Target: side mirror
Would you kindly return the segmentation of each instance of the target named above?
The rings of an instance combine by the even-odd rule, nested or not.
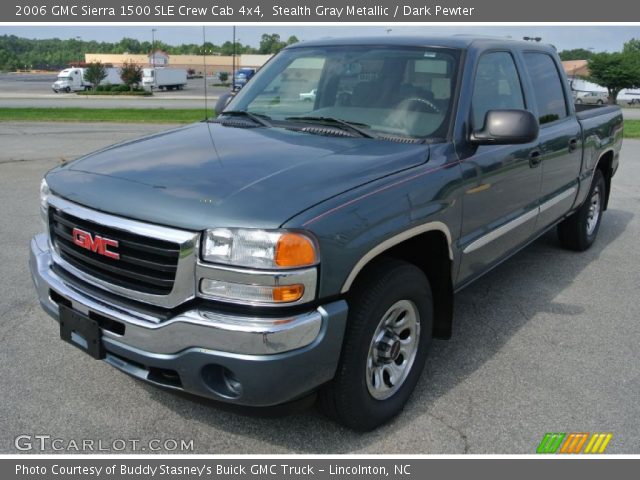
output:
[[[224,109],[230,102],[233,98],[237,92],[230,91],[223,94],[219,97],[215,105],[214,109],[217,114],[221,113]]]
[[[470,143],[478,145],[504,145],[529,143],[537,139],[539,131],[538,121],[531,112],[524,110],[489,110],[485,117],[484,127],[480,130],[473,132],[470,137]]]

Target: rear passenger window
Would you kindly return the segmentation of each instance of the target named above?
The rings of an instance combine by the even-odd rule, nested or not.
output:
[[[472,99],[472,109],[473,129],[477,130],[483,127],[486,114],[489,110],[512,109],[524,109],[524,102],[521,84],[515,64],[511,54],[504,52],[492,52],[482,56],[478,63]]]
[[[531,53],[524,53],[526,67],[532,82],[539,116],[539,122],[541,125],[565,118],[568,114],[561,78],[555,63],[551,56],[543,53]]]

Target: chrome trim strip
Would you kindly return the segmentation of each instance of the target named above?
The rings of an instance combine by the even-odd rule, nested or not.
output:
[[[75,217],[112,228],[135,234],[176,243],[180,245],[180,253],[178,261],[176,275],[172,291],[167,295],[159,295],[146,293],[133,290],[96,278],[74,267],[64,260],[49,239],[49,246],[55,263],[59,265],[73,275],[101,289],[144,303],[167,308],[173,308],[195,297],[195,266],[200,238],[200,232],[186,231],[145,223],[108,214],[87,208],[58,197],[51,195],[49,199],[49,205]]]
[[[484,235],[468,245],[463,250],[464,255],[470,253],[484,246],[539,215],[541,213],[549,209],[577,192],[577,187],[573,186],[548,200],[539,206],[529,211]]]
[[[539,212],[541,213],[549,209],[577,192],[577,188],[574,186],[557,195],[549,200],[540,205]]]
[[[530,210],[501,226],[493,230],[469,244],[463,249],[463,253],[466,254],[470,253],[486,245],[516,228],[533,219],[536,218],[539,212],[539,207],[533,208],[535,209]]]
[[[70,301],[73,308],[86,314],[91,311],[125,324],[124,336],[102,329],[103,336],[132,347],[159,354],[172,354],[192,347],[248,355],[260,355],[280,353],[303,347],[312,343],[320,333],[323,320],[323,310],[318,309],[296,315],[270,318],[227,314],[203,308],[186,311],[166,321],[151,322],[146,318],[142,319],[137,312],[102,303],[86,295],[60,277],[51,269],[52,259],[45,234],[39,234],[31,242],[31,271],[41,304],[49,314],[57,318],[59,306],[48,296],[51,289]]]
[[[315,266],[309,268],[290,270],[260,270],[214,264],[207,264],[198,260],[196,267],[196,283],[198,290],[197,294],[199,297],[221,301],[229,303],[257,306],[277,307],[297,305],[309,302],[315,299],[317,286],[317,270]],[[297,301],[284,304],[261,302],[253,302],[245,300],[236,300],[226,297],[218,297],[202,293],[199,286],[202,279],[210,279],[233,283],[248,285],[271,286],[299,284],[303,284],[305,288],[303,296]]]
[[[396,235],[386,240],[375,247],[368,252],[356,263],[343,285],[340,293],[347,293],[355,279],[360,272],[370,261],[381,253],[396,245],[417,235],[431,231],[438,231],[443,232],[447,240],[450,260],[453,260],[453,254],[451,246],[451,235],[449,229],[443,222],[437,221],[433,221],[412,228]]]

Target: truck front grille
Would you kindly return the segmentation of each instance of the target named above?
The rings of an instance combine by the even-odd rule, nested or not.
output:
[[[54,207],[49,207],[49,225],[51,240],[61,258],[77,269],[100,280],[135,291],[156,295],[167,295],[172,292],[180,256],[180,244],[127,232],[73,216]],[[100,253],[98,244],[92,244],[90,249],[75,244],[73,233],[74,227],[90,234],[92,242],[96,240],[97,236],[119,242],[117,246],[109,248],[120,257],[116,259]]]

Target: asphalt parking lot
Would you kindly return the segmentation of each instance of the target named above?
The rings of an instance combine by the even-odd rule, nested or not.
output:
[[[0,107],[22,108],[27,107],[64,107],[97,108],[198,108],[204,106],[204,79],[188,79],[187,85],[183,90],[165,91],[155,91],[153,97],[119,97],[85,96],[74,93],[54,93],[51,88],[51,84],[56,80],[56,73],[50,74],[0,74]],[[216,82],[210,76],[207,80],[207,98],[213,103],[223,93],[227,92],[229,88],[212,86]]]
[[[313,408],[298,408],[291,412],[236,409],[163,391],[136,381],[59,340],[58,327],[39,307],[28,271],[28,241],[41,227],[38,208],[38,186],[43,173],[58,163],[105,145],[170,127],[146,125],[0,123],[0,265],[0,383],[3,392],[0,413],[0,453],[17,453],[13,439],[20,434],[45,435],[70,440],[94,439],[110,444],[115,439],[192,439],[196,453],[224,454],[321,453],[451,454],[456,453],[533,453],[545,432],[610,432],[614,435],[606,453],[640,453],[640,305],[637,300],[640,286],[640,219],[640,141],[625,141],[619,172],[614,181],[610,206],[603,219],[598,240],[592,249],[581,254],[561,250],[553,231],[457,295],[453,340],[434,342],[424,374],[404,413],[390,424],[366,435],[350,432],[324,418]]]

